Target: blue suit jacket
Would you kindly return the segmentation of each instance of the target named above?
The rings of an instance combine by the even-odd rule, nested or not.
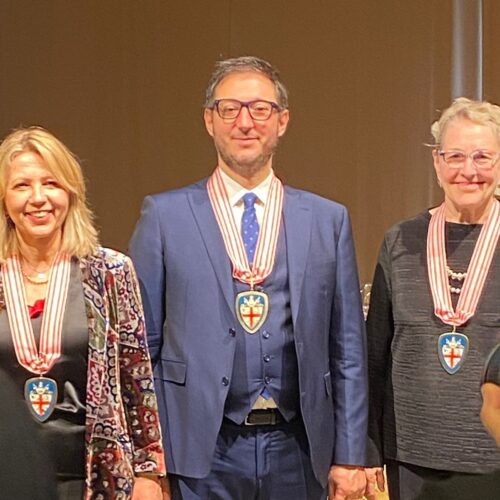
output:
[[[199,478],[209,473],[233,367],[235,339],[229,332],[237,323],[234,310],[234,290],[231,265],[209,200],[205,180],[188,187],[147,197],[130,245],[130,250],[141,284],[149,343],[154,369],[168,469],[172,473]],[[367,409],[366,344],[354,250],[349,219],[343,206],[307,192],[285,187],[283,218],[286,234],[292,319],[299,370],[300,406],[308,437],[313,468],[319,481],[325,486],[331,464],[365,464]]]

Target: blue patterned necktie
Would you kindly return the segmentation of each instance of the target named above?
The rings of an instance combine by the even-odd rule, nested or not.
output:
[[[256,214],[255,205],[257,198],[255,194],[251,192],[243,195],[244,209],[241,226],[241,233],[250,267],[253,263],[259,232],[259,225]],[[267,400],[272,396],[266,387],[261,392],[262,397]]]
[[[257,198],[256,194],[249,192],[242,197],[244,204],[244,210],[241,223],[241,233],[249,264],[251,266],[253,262],[259,233],[259,225],[256,214],[255,205]]]

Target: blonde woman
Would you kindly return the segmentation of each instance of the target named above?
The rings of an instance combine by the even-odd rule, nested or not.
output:
[[[159,478],[165,473],[156,401],[144,329],[143,312],[134,270],[129,259],[120,253],[100,247],[90,211],[86,204],[85,185],[81,169],[74,156],[57,138],[42,128],[33,127],[17,130],[6,137],[0,148],[0,364],[18,389],[17,397],[24,401],[37,425],[57,478],[59,499],[91,498],[158,499],[162,497]]]

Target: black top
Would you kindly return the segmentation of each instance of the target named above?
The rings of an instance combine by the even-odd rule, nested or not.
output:
[[[51,469],[47,462],[47,456],[42,446],[33,421],[24,403],[17,398],[17,389],[5,372],[0,371],[0,420],[0,447],[2,459],[0,469],[0,498],[7,500],[55,500],[57,497],[54,479]]]
[[[372,287],[370,309],[367,322],[370,387],[369,460],[372,465],[382,464],[386,458],[432,468],[461,472],[481,473],[500,468],[500,453],[483,427],[479,415],[481,405],[480,384],[485,361],[493,346],[500,341],[500,252],[497,247],[475,315],[456,330],[469,338],[469,349],[462,367],[453,375],[448,374],[441,365],[438,354],[438,337],[453,329],[435,316],[427,272],[426,249],[430,213],[425,212],[409,220],[401,222],[387,232],[379,256]],[[462,272],[466,270],[482,226],[446,223],[446,248],[448,265],[454,272]]]
[[[88,329],[79,266],[73,261],[62,333],[62,353],[60,358],[45,376],[56,380],[58,388],[58,401],[53,413],[45,422],[41,423],[31,417],[39,431],[42,445],[46,450],[59,479],[81,479],[85,477],[85,410],[87,373]],[[24,396],[24,385],[26,380],[35,376],[19,364],[13,346],[7,313],[5,309],[0,312],[0,364],[17,388],[17,399],[27,406]],[[38,347],[42,316],[32,319],[35,340]]]

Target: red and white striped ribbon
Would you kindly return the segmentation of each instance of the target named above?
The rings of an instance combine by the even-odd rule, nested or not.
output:
[[[220,229],[222,234],[226,250],[233,266],[233,277],[243,282],[251,285],[261,283],[271,272],[274,265],[283,204],[283,187],[281,181],[273,175],[264,211],[262,223],[260,228],[253,266],[250,268],[240,231],[235,222],[233,212],[223,180],[218,167],[209,179],[207,185],[209,197]]]
[[[36,345],[33,330],[28,311],[25,288],[23,282],[19,258],[15,255],[7,259],[2,267],[6,304],[13,343],[18,361],[25,368],[33,373],[41,375],[48,372],[61,354],[61,334],[70,278],[70,257],[62,253],[58,253],[50,269],[46,303],[41,328],[39,349]]]
[[[446,324],[458,326],[463,324],[474,315],[476,310],[495,251],[500,233],[500,203],[495,201],[490,211],[488,218],[481,231],[470,261],[467,272],[455,310],[453,308],[450,290],[448,284],[445,241],[445,207],[444,202],[432,216],[429,224],[427,240],[427,259],[429,280],[434,303],[434,313]]]

